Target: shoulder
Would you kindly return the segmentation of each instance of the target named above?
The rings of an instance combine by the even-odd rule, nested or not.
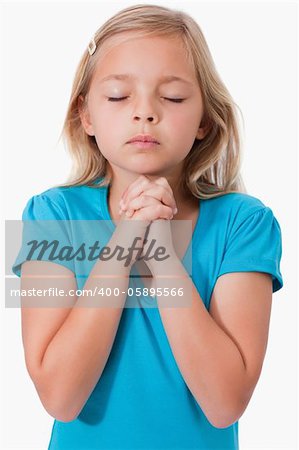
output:
[[[73,192],[74,188],[72,187],[52,187],[47,189],[32,196],[32,199],[48,202],[53,204],[56,205],[62,206],[69,194]]]
[[[207,200],[208,202],[215,203],[214,207],[228,207],[231,209],[241,211],[245,211],[245,210],[254,212],[259,209],[267,206],[258,198],[248,194],[239,192],[232,192],[216,197]]]
[[[24,209],[23,214],[23,220],[49,220],[54,219],[65,218],[67,210],[66,205],[66,198],[69,194],[68,193],[71,188],[53,187],[32,196],[28,201]]]
[[[63,186],[53,187],[46,190],[32,197],[35,198],[42,199],[48,202],[58,206],[62,208],[68,205],[68,203],[77,197],[79,198],[83,198],[86,196],[90,195],[90,191],[94,191],[97,189],[87,186],[84,185],[80,186]]]
[[[204,216],[208,227],[218,233],[225,235],[227,240],[231,237],[238,236],[242,233],[246,236],[250,234],[260,236],[262,231],[265,233],[268,232],[273,235],[279,237],[281,233],[280,225],[271,207],[267,205],[260,199],[251,195],[243,193],[229,193],[205,201],[206,214]]]
[[[32,196],[28,201],[23,212],[22,220],[32,220],[71,219],[75,214],[76,209],[82,210],[86,204],[92,205],[94,201],[94,196],[99,195],[99,191],[103,188],[96,188],[84,185],[80,186],[63,186],[53,187]]]
[[[206,200],[211,214],[215,217],[216,214],[220,219],[225,217],[234,220],[242,221],[247,218],[253,214],[258,213],[264,213],[272,210],[263,202],[263,201],[256,197],[245,193],[233,192],[234,193],[229,193],[216,197]]]

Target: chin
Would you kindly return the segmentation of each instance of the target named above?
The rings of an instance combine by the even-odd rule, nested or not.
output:
[[[156,175],[160,175],[165,172],[167,170],[160,167],[158,168],[153,166],[152,168],[150,164],[143,164],[141,168],[141,165],[139,168],[138,166],[134,164],[134,166],[132,163],[131,167],[125,168],[124,169],[135,173],[139,175],[152,175],[152,176]]]

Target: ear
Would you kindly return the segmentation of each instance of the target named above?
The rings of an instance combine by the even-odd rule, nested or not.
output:
[[[201,125],[198,130],[196,135],[196,139],[203,139],[206,135],[208,132],[210,128],[210,123],[208,122],[204,119],[203,121],[202,119]]]
[[[196,139],[203,139],[206,133],[205,130],[206,129],[202,127],[200,128],[199,128],[197,133],[196,135]]]
[[[88,109],[87,104],[85,104],[84,98],[81,94],[78,98],[78,109],[82,125],[85,131],[89,136],[93,136],[95,135],[92,124],[90,119],[90,115]]]

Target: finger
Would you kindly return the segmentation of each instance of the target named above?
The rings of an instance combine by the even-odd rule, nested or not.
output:
[[[158,177],[155,179],[149,179],[151,178],[144,176],[146,175],[141,175],[132,183],[126,188],[121,197],[120,204],[121,207],[125,201],[126,202],[130,196],[130,192],[134,191],[134,194],[135,196],[136,194],[141,192],[141,190],[133,191],[135,190],[136,186],[141,185],[145,186],[153,184],[154,185],[156,181],[169,190],[170,193],[172,193],[172,190],[167,181],[166,178],[162,177]]]
[[[155,180],[155,183],[164,187],[170,191],[172,192],[172,190],[166,178],[164,177],[160,177]]]
[[[140,199],[151,196],[163,204],[172,208],[175,215],[177,211],[177,206],[174,198],[172,194],[164,187],[152,184],[142,192],[137,199],[129,195],[126,201],[123,205],[123,209],[134,208],[134,205],[139,205],[141,201],[137,201],[138,198]],[[147,203],[143,205],[145,206],[147,204]]]
[[[145,192],[147,185],[148,187],[149,180],[141,180],[139,184],[134,187],[130,187],[124,198],[120,201],[120,208],[125,209],[130,201],[134,198],[138,197],[138,196],[144,192]]]
[[[123,200],[125,197],[127,193],[131,186],[134,186],[140,182],[141,178],[142,177],[138,177],[135,181],[128,185],[124,191],[123,192],[121,196],[121,200]]]
[[[130,201],[126,208],[121,212],[125,212],[126,217],[131,217],[135,211],[136,211],[144,207],[152,205],[158,205],[160,202],[154,198],[150,196],[146,196],[142,195]]]
[[[135,187],[141,184],[141,182],[144,186],[149,180],[149,179],[143,175],[139,176],[134,182],[129,185],[123,193],[121,198],[124,202],[127,197],[129,192],[131,192],[131,190],[137,188]]]
[[[159,219],[164,219],[171,220],[173,217],[173,212],[171,208],[160,203],[158,204],[149,206],[136,211],[132,218],[134,221],[135,219],[153,221]]]
[[[155,185],[151,188],[149,188],[144,191],[144,195],[148,195],[152,196],[167,206],[172,207],[173,211],[177,210],[177,207],[176,202],[172,193],[172,190],[171,192],[166,188],[162,186],[159,186]]]
[[[142,193],[136,198],[129,200],[125,204],[122,209],[126,211],[136,210],[142,207],[148,206],[154,202],[154,204],[161,203],[172,208],[173,214],[176,214],[177,211],[176,206],[174,199],[170,196],[168,192],[161,194],[156,188],[152,188]]]
[[[174,198],[173,191],[171,187],[168,182],[168,181],[165,177],[161,177],[155,180],[156,185],[157,184],[164,187],[165,189],[169,191],[173,198],[175,203],[174,213],[175,215],[178,211],[176,203]]]
[[[156,185],[162,186],[165,189],[172,195],[173,195],[173,191],[166,178],[164,177],[159,177],[154,181]]]
[[[128,203],[125,209],[126,211],[126,216],[129,217],[133,214],[133,212],[142,208],[152,205],[159,204],[159,201],[151,196],[146,196],[148,195],[141,194],[139,197],[135,198],[129,202]]]

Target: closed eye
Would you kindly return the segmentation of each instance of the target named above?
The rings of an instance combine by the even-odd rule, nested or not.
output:
[[[181,103],[186,99],[176,98],[165,98],[166,100],[177,103]]]
[[[121,101],[127,99],[128,97],[126,96],[124,97],[108,97],[108,101],[115,102]],[[177,103],[181,103],[186,99],[176,98],[168,98],[164,97],[164,99],[173,102]]]
[[[108,101],[114,102],[119,101],[121,101],[129,97],[121,97],[117,98],[113,97],[108,97]]]

